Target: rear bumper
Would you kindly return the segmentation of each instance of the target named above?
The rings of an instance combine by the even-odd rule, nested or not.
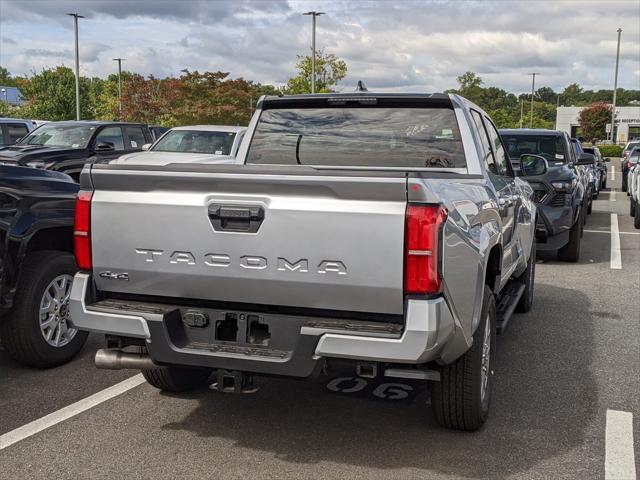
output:
[[[440,355],[445,346],[462,344],[454,340],[463,333],[456,327],[450,310],[444,298],[408,300],[404,327],[398,324],[265,313],[204,309],[209,325],[204,328],[195,328],[186,325],[183,319],[186,306],[124,301],[95,301],[93,281],[89,274],[77,273],[71,291],[70,310],[73,323],[78,329],[119,336],[144,339],[149,353],[154,362],[161,365],[183,365],[237,370],[255,373],[301,377],[309,376],[322,367],[325,357],[389,363],[419,364],[441,360]],[[239,341],[222,341],[217,339],[220,323],[231,315],[237,320],[237,330],[248,332],[247,327],[258,322],[268,326],[271,337],[268,345],[252,343],[248,333]],[[452,354],[448,348],[447,358]]]

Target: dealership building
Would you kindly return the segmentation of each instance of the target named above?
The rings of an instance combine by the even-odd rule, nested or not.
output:
[[[640,106],[627,106],[623,107],[616,107],[614,136],[616,143],[625,143],[631,138],[640,137]],[[558,107],[556,115],[556,129],[564,131],[568,133],[573,137],[580,136],[579,114],[585,107],[575,107]]]

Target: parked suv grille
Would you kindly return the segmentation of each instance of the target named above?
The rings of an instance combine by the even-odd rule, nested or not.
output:
[[[560,207],[565,206],[566,204],[566,200],[568,197],[566,194],[562,193],[556,193],[553,197],[549,204],[553,206]]]
[[[536,203],[543,203],[547,197],[548,191],[544,184],[538,183],[530,183],[533,190],[533,201]]]

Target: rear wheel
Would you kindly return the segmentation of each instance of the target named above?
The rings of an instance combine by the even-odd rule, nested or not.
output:
[[[495,299],[491,290],[485,284],[481,320],[474,334],[472,347],[461,357],[451,364],[441,367],[440,381],[433,384],[432,395],[432,409],[437,422],[442,426],[448,428],[467,431],[474,431],[481,427],[487,419],[492,392],[495,363],[496,319]]]
[[[516,311],[520,313],[528,312],[532,307],[534,291],[535,272],[536,254],[536,245],[534,240],[532,245],[531,254],[526,269],[518,279],[520,281],[525,285],[525,289],[516,307]]]
[[[637,207],[636,203],[632,197],[630,200],[630,215],[631,217],[635,217],[635,213],[637,209]]]
[[[606,177],[602,182],[601,189],[603,190],[607,188],[607,184]]]
[[[635,216],[634,221],[634,226],[636,229],[640,229],[640,207],[638,206],[636,206]]]
[[[567,244],[558,250],[558,259],[562,261],[573,262],[579,261],[580,251],[582,223],[581,219],[578,219],[570,230],[569,239]]]
[[[170,392],[184,392],[196,389],[204,385],[211,374],[211,369],[199,369],[172,366],[168,367],[162,367],[154,369],[142,370],[141,372],[148,383],[158,389]]]
[[[0,323],[0,338],[5,349],[12,358],[23,365],[39,368],[48,368],[60,365],[69,361],[81,350],[88,336],[88,332],[79,331],[71,326],[68,307],[73,277],[77,269],[73,256],[65,252],[53,251],[38,251],[29,254],[23,263],[13,308]]]

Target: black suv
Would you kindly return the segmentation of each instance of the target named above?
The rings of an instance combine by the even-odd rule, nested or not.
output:
[[[85,163],[103,163],[125,154],[142,150],[142,145],[154,142],[148,126],[143,124],[116,122],[87,121],[48,122],[34,130],[20,140],[16,145],[0,148],[0,163],[14,162],[19,165],[58,171],[68,174],[77,182],[81,171]]]
[[[77,270],[73,252],[73,231],[75,200],[79,187],[67,174],[25,167],[0,164],[0,340],[6,352],[15,360],[25,365],[42,368],[52,367],[68,361],[80,351],[87,337],[87,333],[75,329],[69,321],[68,305],[73,277]]]
[[[534,192],[533,199],[537,206],[536,240],[538,250],[557,250],[559,259],[566,261],[577,262],[579,258],[582,230],[586,217],[589,199],[580,173],[575,167],[579,165],[593,164],[594,160],[593,155],[583,154],[578,158],[569,137],[565,132],[539,129],[503,129],[499,132],[514,168],[519,169],[521,155],[539,155],[547,161],[548,169],[544,175],[524,177],[530,184]]]

